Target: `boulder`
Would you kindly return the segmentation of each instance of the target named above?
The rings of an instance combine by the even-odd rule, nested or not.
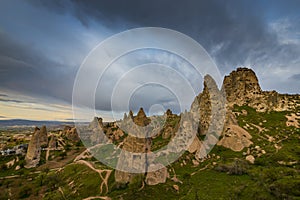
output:
[[[189,153],[195,153],[196,151],[200,149],[201,145],[201,143],[199,139],[197,138],[199,137],[195,137],[192,143],[188,148]]]
[[[173,185],[173,187],[178,193],[179,191],[179,186],[177,185]]]
[[[251,140],[252,136],[244,129],[236,125],[230,125],[225,128],[225,132],[223,133],[223,137],[218,143],[218,145],[221,145],[234,151],[242,151],[245,147],[249,147],[252,143],[253,144]]]
[[[148,171],[145,181],[147,185],[156,185],[160,183],[165,183],[168,176],[167,168],[160,164],[161,166],[159,167],[160,169],[155,171],[151,171],[156,168],[158,167],[156,166],[155,167],[150,165],[148,169],[149,173]]]
[[[246,155],[246,160],[250,162],[252,164],[254,164],[255,160],[254,156],[252,155],[248,155],[247,157]]]

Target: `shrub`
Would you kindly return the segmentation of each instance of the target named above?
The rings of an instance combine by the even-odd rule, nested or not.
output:
[[[19,190],[18,198],[26,198],[30,196],[32,192],[32,190],[28,185],[24,185],[26,186],[21,187],[20,192]]]
[[[220,165],[215,168],[215,170],[222,172],[226,172],[231,175],[239,175],[246,174],[248,170],[249,167],[247,162],[243,160],[235,160],[234,162],[230,164],[226,164]]]

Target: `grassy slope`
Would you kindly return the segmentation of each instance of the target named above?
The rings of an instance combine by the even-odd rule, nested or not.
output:
[[[176,183],[169,179],[165,184],[161,184],[154,186],[146,186],[141,190],[141,179],[137,179],[134,183],[127,185],[114,183],[113,176],[113,172],[110,178],[109,185],[110,190],[108,194],[99,194],[100,179],[98,174],[94,172],[84,165],[76,164],[69,164],[60,172],[51,172],[34,175],[29,175],[25,173],[22,178],[0,181],[0,187],[1,191],[6,191],[0,195],[1,199],[7,197],[7,185],[11,185],[15,188],[14,195],[15,199],[28,196],[26,191],[30,190],[30,199],[40,199],[41,195],[46,194],[43,199],[63,199],[62,193],[57,188],[61,188],[64,193],[66,199],[81,199],[86,197],[99,195],[112,197],[112,199],[153,199],[300,199],[300,163],[288,164],[289,162],[300,161],[300,130],[293,127],[286,127],[285,125],[287,112],[280,112],[258,113],[253,109],[244,105],[243,107],[235,107],[235,112],[247,111],[248,115],[238,115],[238,121],[240,126],[250,125],[249,131],[253,137],[252,140],[254,145],[250,146],[251,154],[257,156],[257,152],[255,152],[255,146],[261,146],[259,147],[267,152],[256,159],[254,165],[248,164],[245,160],[243,153],[247,151],[245,148],[242,152],[234,152],[221,146],[215,146],[210,155],[218,155],[221,157],[212,156],[212,158],[201,163],[196,167],[193,166],[191,160],[186,157],[192,157],[188,153],[184,154],[179,160],[168,167],[171,178],[174,175],[171,169],[175,170],[177,177],[183,183]],[[26,185],[34,189],[20,187],[21,183],[27,180]],[[275,142],[269,142],[266,135],[275,137]],[[261,133],[253,124],[265,128]],[[276,142],[281,148],[278,152],[274,146]],[[176,184],[179,186],[179,193],[172,187]],[[282,165],[277,161],[284,161],[288,165]],[[183,159],[187,164],[182,168]],[[29,177],[33,181],[28,181]]]

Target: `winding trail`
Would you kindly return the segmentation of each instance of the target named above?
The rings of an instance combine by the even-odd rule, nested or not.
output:
[[[83,164],[87,166],[94,171],[97,172],[102,180],[102,182],[100,186],[100,193],[104,192],[103,191],[103,186],[105,186],[106,190],[106,194],[108,191],[108,180],[112,171],[113,170],[107,170],[109,169],[102,170],[94,168],[94,166],[90,163],[84,160],[80,160],[76,161],[76,163]],[[104,172],[105,173],[106,173],[104,178],[102,174]]]

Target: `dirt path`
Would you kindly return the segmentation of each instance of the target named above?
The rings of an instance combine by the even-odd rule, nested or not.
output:
[[[10,176],[0,177],[0,180],[8,179],[17,178],[23,177],[23,175],[8,175]],[[36,174],[38,174],[42,172],[43,171],[33,171],[35,172],[30,172],[29,175]],[[50,169],[50,171],[58,171],[62,169],[63,168],[52,168],[54,169]]]
[[[102,182],[100,186],[100,193],[104,192],[103,191],[103,186],[107,187],[106,188],[106,194],[108,191],[108,180],[112,171],[113,170],[107,170],[107,169],[105,170],[95,169],[93,165],[90,163],[84,160],[79,160],[75,162],[78,163],[83,164],[87,166],[94,171],[97,172],[102,180]],[[104,172],[105,173],[106,173],[104,178],[102,174]]]
[[[64,199],[66,200],[66,198],[63,191],[61,187],[59,187],[59,191],[60,191]]]
[[[112,199],[106,196],[92,196],[94,197],[89,197],[82,200],[87,200],[98,199],[108,200]]]
[[[191,176],[195,175],[195,174],[208,168],[210,164],[207,164],[205,167],[201,168],[198,170],[192,173],[191,172]]]
[[[87,158],[93,157],[92,156],[90,153],[90,149],[91,150],[95,148],[97,148],[103,146],[103,144],[98,144],[94,146],[88,148],[75,158],[74,161],[75,162],[82,159]],[[87,155],[85,155],[86,153]],[[89,153],[90,155],[88,155]]]
[[[255,124],[251,123],[250,122],[251,125],[258,129],[259,133],[261,133],[264,129],[261,127]]]

